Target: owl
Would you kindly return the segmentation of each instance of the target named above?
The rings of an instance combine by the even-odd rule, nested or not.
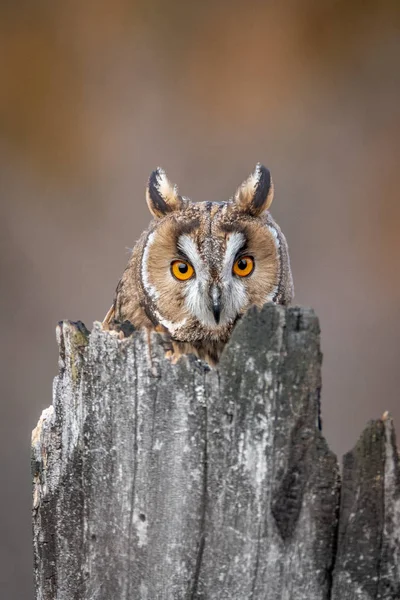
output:
[[[135,245],[129,262],[117,287],[113,304],[103,323],[104,328],[114,328],[115,324],[128,321],[135,327],[162,332],[170,341],[174,355],[193,353],[210,364],[216,365],[238,319],[253,305],[261,307],[268,302],[286,305],[291,302],[293,295],[293,284],[287,244],[283,233],[269,212],[274,189],[269,170],[258,163],[253,173],[244,181],[230,200],[219,202],[194,202],[179,194],[176,186],[172,185],[160,167],[150,175],[146,192],[147,205],[154,219]]]

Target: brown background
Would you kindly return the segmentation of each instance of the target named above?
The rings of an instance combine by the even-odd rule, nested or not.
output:
[[[274,2],[123,0],[14,2],[3,0],[0,5],[0,152],[1,388],[0,599],[32,600],[29,449],[30,433],[44,407],[50,405],[52,378],[57,373],[56,321],[66,318],[83,320],[88,326],[105,315],[132,245],[149,220],[143,192],[149,172],[161,164],[184,193],[196,200],[226,200],[258,160],[270,166],[277,190],[272,211],[289,239],[298,303],[313,306],[321,318],[324,359],[323,413],[325,433],[334,450],[341,454],[352,446],[367,420],[389,408],[400,428],[399,383],[399,265],[400,35],[398,2],[301,0]]]

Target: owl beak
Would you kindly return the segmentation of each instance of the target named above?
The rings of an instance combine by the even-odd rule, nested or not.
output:
[[[212,304],[212,310],[214,317],[216,323],[219,324],[220,320],[221,312],[222,308],[221,303],[221,295],[222,297],[221,289],[216,283],[211,286],[210,292]]]

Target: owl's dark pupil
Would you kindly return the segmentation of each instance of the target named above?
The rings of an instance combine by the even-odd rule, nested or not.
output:
[[[184,274],[187,273],[188,269],[188,265],[184,263],[179,263],[178,268],[180,273]]]
[[[237,264],[239,270],[245,270],[247,267],[247,260],[245,259],[240,259]]]

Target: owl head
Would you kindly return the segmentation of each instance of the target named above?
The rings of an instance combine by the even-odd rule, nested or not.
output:
[[[153,323],[162,324],[176,341],[198,344],[226,342],[237,319],[252,305],[260,306],[269,301],[286,304],[291,301],[293,289],[286,241],[280,229],[269,213],[274,191],[270,171],[258,163],[254,171],[229,200],[222,202],[193,202],[178,193],[177,187],[171,184],[163,170],[159,168],[151,174],[146,191],[147,204],[154,220],[141,242],[138,260],[140,268],[138,273],[143,294],[142,304]]]

